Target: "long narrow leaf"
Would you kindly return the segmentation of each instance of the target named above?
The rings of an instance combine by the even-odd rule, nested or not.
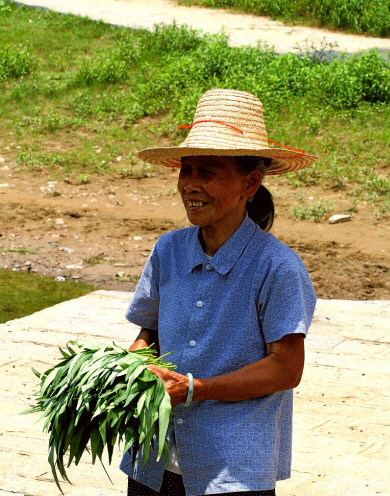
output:
[[[159,447],[158,451],[157,462],[161,457],[168,427],[170,414],[171,410],[171,403],[169,394],[166,391],[160,403],[159,408],[159,434],[158,439]]]

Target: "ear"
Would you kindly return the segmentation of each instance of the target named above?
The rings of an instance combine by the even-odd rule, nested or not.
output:
[[[248,198],[254,195],[258,189],[261,183],[262,179],[262,174],[260,170],[256,169],[249,174],[245,177],[246,181],[245,181],[242,193],[242,196]]]

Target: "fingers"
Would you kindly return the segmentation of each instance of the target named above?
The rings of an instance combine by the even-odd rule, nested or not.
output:
[[[185,376],[176,372],[167,369],[163,369],[157,366],[153,365],[148,365],[147,368],[150,372],[157,376],[164,384],[164,387],[167,393],[170,395],[172,404],[173,407],[182,402],[184,402],[187,396],[188,388],[188,378]]]
[[[158,377],[159,377],[162,381],[165,376],[164,372],[168,371],[165,369],[163,369],[155,365],[151,364],[152,365],[147,365],[147,367],[146,368],[152,373]]]

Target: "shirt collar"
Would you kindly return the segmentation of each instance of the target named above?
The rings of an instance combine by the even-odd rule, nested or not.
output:
[[[239,227],[227,241],[221,247],[208,263],[219,273],[222,275],[226,275],[233,267],[244,250],[257,228],[257,226],[249,217],[247,213],[243,221]],[[196,229],[194,229],[189,256],[188,272],[191,272],[195,267],[204,263],[207,261],[199,240],[199,236],[200,226]]]

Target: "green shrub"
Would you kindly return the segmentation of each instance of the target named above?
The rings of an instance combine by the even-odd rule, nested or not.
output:
[[[22,77],[28,75],[34,67],[34,58],[26,48],[18,48],[7,46],[0,49],[0,83],[9,79]]]
[[[167,54],[191,51],[198,47],[202,44],[201,39],[196,31],[183,25],[177,25],[175,21],[172,25],[157,24],[153,33],[145,31],[141,41],[142,49],[148,52],[157,52]]]
[[[75,83],[81,86],[90,86],[97,83],[106,84],[110,84],[125,80],[128,76],[128,64],[125,62],[109,56],[102,56],[95,61],[87,61],[83,62],[82,66],[76,74],[75,77]]]

